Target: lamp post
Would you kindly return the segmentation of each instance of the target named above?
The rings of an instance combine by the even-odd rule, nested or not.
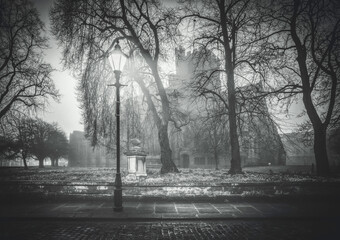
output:
[[[115,75],[116,83],[114,84],[110,84],[109,86],[116,86],[116,161],[117,164],[115,180],[114,199],[114,211],[119,212],[123,210],[122,201],[122,185],[120,169],[120,87],[125,86],[119,83],[120,79],[121,73],[124,67],[127,57],[121,50],[119,43],[117,42],[114,49],[109,56],[108,59],[113,70]]]

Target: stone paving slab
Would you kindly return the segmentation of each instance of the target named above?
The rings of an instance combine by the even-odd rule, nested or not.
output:
[[[337,203],[330,204],[326,204],[322,202],[310,204],[276,203],[259,202],[253,203],[200,203],[162,202],[127,202],[123,204],[123,212],[113,212],[113,203],[97,201],[98,202],[90,202],[38,203],[4,204],[0,205],[0,219],[21,218],[36,218],[95,219],[133,219],[146,220],[150,219],[154,220],[159,219],[224,219],[247,218],[270,218],[325,217],[331,216],[340,217],[340,208]]]

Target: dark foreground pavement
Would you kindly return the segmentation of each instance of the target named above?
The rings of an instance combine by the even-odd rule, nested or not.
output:
[[[245,201],[220,203],[206,202],[150,202],[130,201],[124,203],[124,211],[120,213],[113,212],[113,202],[103,201],[76,201],[72,202],[36,202],[0,203],[0,239],[340,239],[340,208],[337,201],[289,202],[249,202]]]
[[[1,228],[0,239],[30,239],[34,240],[59,239],[117,239],[121,240],[136,239],[140,240],[167,239],[221,239],[225,240],[234,239],[257,239],[261,240],[272,239],[289,239],[293,240],[302,239],[317,239],[321,240],[328,239],[340,239],[340,232],[338,223],[334,219],[312,220],[303,220],[295,219],[294,221],[286,219],[266,220],[244,220],[204,221],[182,221],[176,220],[172,221],[148,222],[126,222],[104,221],[43,221],[39,220],[9,221],[1,223]]]

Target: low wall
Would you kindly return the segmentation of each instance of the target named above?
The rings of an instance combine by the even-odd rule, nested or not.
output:
[[[127,199],[162,199],[166,200],[173,199],[206,199],[223,200],[236,198],[241,199],[254,198],[277,198],[288,197],[292,198],[307,197],[336,197],[340,196],[340,183],[335,182],[333,183],[297,182],[295,183],[234,183],[222,184],[218,186],[123,186],[123,197]],[[81,198],[88,199],[108,199],[112,197],[114,187],[113,183],[91,183],[69,182],[57,182],[49,183],[38,181],[8,181],[0,183],[0,198],[5,201],[11,201],[30,198],[39,199],[56,199],[60,198],[67,199],[77,199]]]

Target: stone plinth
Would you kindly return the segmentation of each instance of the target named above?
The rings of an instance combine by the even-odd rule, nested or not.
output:
[[[129,176],[131,174],[137,176],[137,177],[142,176],[147,176],[146,169],[146,154],[144,155],[127,155],[128,167],[128,172]]]
[[[141,177],[141,176],[145,177],[147,176],[146,169],[146,158],[147,154],[146,153],[140,146],[140,141],[137,139],[132,139],[131,141],[131,145],[130,150],[129,150],[125,153],[127,157],[128,169],[128,178],[137,177]]]

